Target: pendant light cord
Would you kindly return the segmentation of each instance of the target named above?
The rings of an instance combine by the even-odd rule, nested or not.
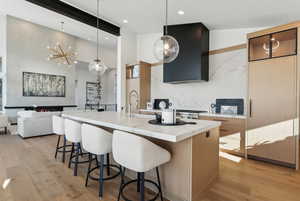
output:
[[[97,59],[99,62],[99,0],[97,0]]]
[[[168,35],[168,29],[167,31],[168,27],[168,0],[166,0],[166,7],[165,8],[166,10],[165,15],[166,13],[165,20],[166,24],[165,29],[165,35]]]

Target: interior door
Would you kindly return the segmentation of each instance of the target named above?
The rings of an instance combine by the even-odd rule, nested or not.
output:
[[[292,167],[294,167],[296,163],[296,137],[294,133],[294,126],[296,125],[297,109],[297,86],[297,64],[296,66],[297,56],[290,56],[273,59],[270,59],[261,61],[251,62],[249,66],[249,117],[247,121],[247,153],[249,158],[254,158]]]

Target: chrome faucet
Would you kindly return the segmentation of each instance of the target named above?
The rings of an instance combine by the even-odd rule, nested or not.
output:
[[[138,92],[135,90],[131,90],[128,96],[128,111],[130,118],[132,115],[132,107],[131,98],[134,96],[136,96],[136,106],[138,109],[139,97]]]

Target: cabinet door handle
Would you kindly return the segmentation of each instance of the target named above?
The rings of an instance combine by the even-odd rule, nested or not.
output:
[[[249,116],[251,119],[252,115],[252,100],[250,98],[249,103]]]
[[[225,122],[229,120],[221,119],[213,119],[213,121],[218,121]]]

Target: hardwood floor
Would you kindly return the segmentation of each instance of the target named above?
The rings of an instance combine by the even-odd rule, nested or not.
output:
[[[91,181],[87,189],[84,187],[85,165],[80,166],[78,177],[72,177],[72,170],[67,168],[67,162],[65,165],[60,162],[60,158],[54,160],[54,149],[56,142],[56,136],[51,136],[41,137],[23,140],[17,136],[9,136],[0,136],[0,201],[86,201],[90,201],[99,200],[98,195],[98,187],[97,182]],[[207,192],[201,201],[298,201],[300,198],[300,173],[290,169],[275,166],[259,162],[244,159],[226,154],[222,154],[220,158],[220,174],[218,179]],[[119,184],[119,178],[105,183],[105,188],[104,201],[110,201],[116,200]],[[138,200],[138,195],[135,191],[135,185],[128,189],[131,199]]]

